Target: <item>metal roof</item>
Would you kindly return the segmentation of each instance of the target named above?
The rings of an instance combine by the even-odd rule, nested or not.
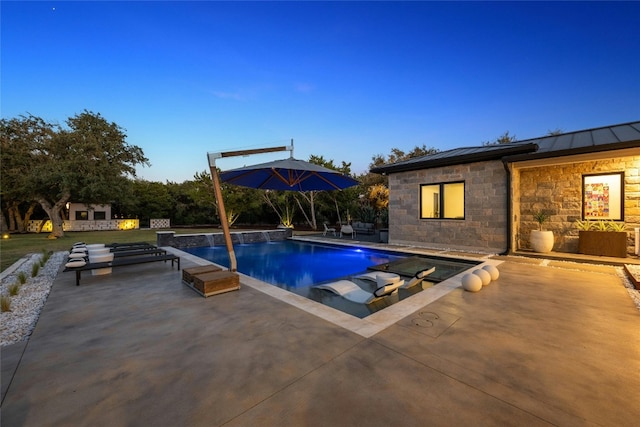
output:
[[[503,144],[458,148],[453,149],[377,167],[370,169],[374,173],[393,173],[483,161],[503,159],[507,161],[519,161],[532,159],[557,157],[629,148],[640,147],[640,121],[542,137]]]

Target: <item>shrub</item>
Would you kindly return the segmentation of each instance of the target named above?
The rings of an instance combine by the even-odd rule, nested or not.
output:
[[[40,264],[38,263],[34,263],[32,266],[32,270],[31,275],[32,277],[36,277],[38,275],[40,267]]]
[[[11,311],[10,306],[11,308],[11,299],[9,296],[3,295],[1,296],[0,297],[0,311],[3,312],[7,312]]]
[[[610,231],[617,232],[621,232],[625,230],[626,226],[625,222],[621,222],[609,221],[608,226],[608,230]]]
[[[20,284],[25,284],[27,280],[27,276],[25,272],[22,271],[18,273],[17,277]]]
[[[8,287],[9,294],[10,296],[14,296],[17,295],[20,288],[20,284],[17,282]]]

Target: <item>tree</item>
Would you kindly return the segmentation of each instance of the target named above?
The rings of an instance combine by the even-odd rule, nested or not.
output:
[[[50,144],[56,133],[58,127],[32,115],[17,118],[0,120],[0,148],[2,171],[2,184],[0,192],[2,197],[3,210],[7,212],[9,220],[8,230],[22,232],[26,231],[26,224],[37,205],[35,194],[31,185],[31,177],[33,166],[37,159],[38,150],[42,147]],[[2,223],[7,224],[2,212]]]
[[[487,141],[483,143],[484,146],[493,145],[506,144],[511,143],[517,141],[517,139],[516,135],[510,135],[508,129],[505,133],[495,139],[495,140],[491,141]]]
[[[87,203],[109,203],[117,197],[121,186],[125,186],[128,177],[135,177],[135,166],[139,164],[148,165],[148,161],[141,148],[126,143],[126,135],[123,129],[115,123],[110,123],[99,114],[85,111],[67,120],[68,129],[60,129],[49,138],[36,141],[24,141],[33,147],[33,162],[28,177],[28,184],[34,196],[51,220],[53,228],[51,237],[55,238],[64,236],[62,211],[68,201],[72,199],[76,202]]]
[[[368,206],[374,209],[377,216],[380,217],[388,204],[388,198],[389,194],[388,185],[388,176],[369,172],[358,177],[361,183],[359,190],[361,197],[361,207]],[[372,160],[369,165],[370,169],[387,164],[391,164],[407,160],[414,158],[421,157],[437,153],[439,150],[433,147],[427,148],[425,144],[421,146],[416,146],[407,153],[398,148],[392,148],[390,153],[386,156],[382,154],[377,154],[372,156]],[[366,212],[366,208],[361,211]]]

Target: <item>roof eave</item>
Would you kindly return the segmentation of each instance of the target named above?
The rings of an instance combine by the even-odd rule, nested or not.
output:
[[[383,174],[404,172],[463,164],[494,160],[499,160],[507,156],[526,155],[526,153],[535,152],[539,146],[534,143],[522,144],[511,147],[505,147],[504,149],[488,151],[484,153],[477,153],[460,156],[451,157],[439,159],[435,159],[405,164],[394,164],[379,166],[371,169],[370,172],[373,173]]]
[[[619,150],[639,147],[640,141],[636,140],[637,141],[627,141],[616,143],[603,145],[591,146],[557,151],[537,152],[516,154],[504,157],[504,161],[511,162],[561,157],[576,155],[597,153],[602,152]]]

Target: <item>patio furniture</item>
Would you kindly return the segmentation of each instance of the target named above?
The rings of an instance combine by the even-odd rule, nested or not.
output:
[[[193,276],[193,283],[183,282],[188,286],[201,295],[205,297],[240,289],[239,276],[237,273],[229,271],[217,271],[215,272],[203,273]]]
[[[327,236],[325,235],[329,232],[333,233],[333,236],[336,236],[336,229],[334,228],[329,228],[325,222],[324,225],[324,229],[323,236]]]
[[[355,238],[356,233],[352,226],[348,224],[344,225],[342,225],[340,231],[340,237],[343,237],[343,234],[350,234],[352,239]]]
[[[376,300],[395,293],[404,282],[396,275],[387,275],[387,273],[373,273],[377,274],[375,281],[377,287],[373,293],[366,291],[352,281],[346,280],[341,280],[329,283],[317,285],[315,288],[327,290],[332,292],[350,301],[363,304],[369,304]]]
[[[80,286],[81,273],[84,271],[90,271],[108,268],[113,268],[123,266],[133,265],[152,262],[167,261],[171,261],[171,265],[173,269],[174,262],[177,262],[177,267],[180,271],[180,259],[178,256],[171,254],[167,254],[163,255],[158,255],[146,256],[132,257],[114,258],[113,261],[90,263],[83,261],[70,262],[65,265],[64,272],[72,271],[76,273],[76,286]]]
[[[182,270],[182,280],[188,284],[193,282],[195,275],[214,272],[222,271],[222,268],[214,265],[204,265],[206,266],[201,266],[186,268]]]
[[[405,281],[403,285],[400,288],[406,289],[411,288],[422,283],[427,276],[435,272],[436,268],[437,267],[433,267],[429,269],[422,270],[416,273],[413,278],[408,281]]]

